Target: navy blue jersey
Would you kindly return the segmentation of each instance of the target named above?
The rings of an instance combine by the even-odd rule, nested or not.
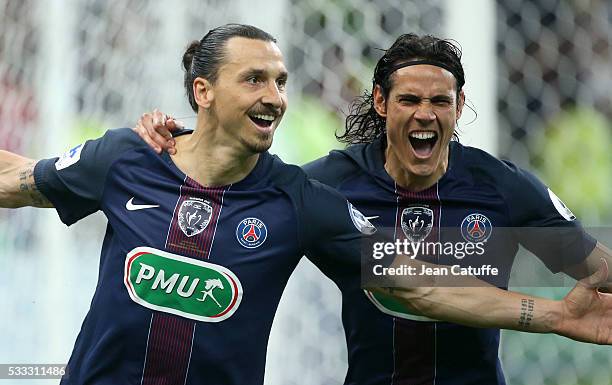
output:
[[[507,162],[501,161],[480,150],[451,141],[448,171],[434,186],[418,193],[407,191],[396,185],[384,168],[384,149],[381,139],[370,144],[351,146],[345,151],[332,151],[329,155],[303,166],[309,176],[337,189],[379,228],[392,228],[397,239],[408,238],[413,241],[439,240],[443,236],[453,237],[447,233],[441,234],[440,229],[455,229],[457,236],[471,242],[486,241],[489,255],[494,255],[500,274],[492,283],[506,288],[512,262],[520,244],[532,251],[554,272],[581,261],[592,251],[596,241],[586,235],[571,213],[555,195],[531,174]],[[343,298],[342,316],[348,346],[349,364],[345,385],[421,384],[452,385],[505,384],[498,356],[499,329],[471,328],[412,315],[393,299],[361,290],[359,277],[342,275],[339,271],[319,266],[340,288]],[[572,240],[556,239],[544,242],[530,232],[510,231],[520,227],[554,227],[574,229]],[[455,256],[438,256],[430,262],[447,265],[462,264]],[[480,262],[467,257],[471,264]]]
[[[100,257],[99,281],[89,310],[76,341],[62,384],[177,384],[259,384],[263,382],[267,340],[280,296],[291,273],[304,253],[333,271],[339,265],[356,276],[359,271],[359,232],[372,232],[373,228],[355,220],[356,211],[340,194],[317,182],[309,181],[299,167],[287,165],[268,153],[261,154],[255,167],[245,179],[232,185],[210,188],[203,187],[178,169],[167,154],[157,155],[129,129],[110,130],[101,138],[77,147],[60,159],[41,160],[35,167],[35,178],[38,188],[55,206],[62,221],[69,225],[100,209],[109,220]]]

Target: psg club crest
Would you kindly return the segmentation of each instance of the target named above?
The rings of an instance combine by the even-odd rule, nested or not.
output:
[[[191,198],[184,201],[181,205],[178,214],[178,222],[180,228],[186,236],[191,237],[200,233],[207,227],[211,219],[212,213],[212,207],[208,201],[196,198]]]
[[[466,241],[475,243],[482,242],[486,242],[490,236],[492,232],[492,225],[489,219],[484,215],[478,213],[474,213],[465,217],[461,224],[461,232],[462,236]]]
[[[401,227],[406,237],[412,242],[423,242],[430,233],[433,227],[434,217],[433,210],[425,207],[409,207],[402,210],[401,221]]]
[[[267,237],[267,228],[263,221],[256,218],[250,217],[251,218],[246,218],[240,221],[236,229],[236,236],[238,241],[243,247],[251,249],[252,248],[256,248],[262,245],[265,241]]]

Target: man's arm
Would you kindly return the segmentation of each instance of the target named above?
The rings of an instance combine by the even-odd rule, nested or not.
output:
[[[596,246],[584,261],[569,267],[564,270],[565,273],[576,279],[581,279],[591,274],[599,268],[601,258],[607,261],[608,266],[612,266],[612,250],[611,250],[600,242],[597,242]],[[608,290],[612,288],[612,280],[608,280]]]
[[[376,230],[360,212],[336,191],[315,181],[307,181],[301,191],[300,200],[296,205],[301,223],[300,228],[303,249],[306,255],[322,272],[331,277],[362,275],[362,282],[367,290],[382,292],[399,300],[410,313],[438,320],[452,322],[473,327],[501,328],[538,333],[555,333],[575,340],[600,344],[612,344],[612,296],[598,292],[597,287],[608,279],[608,265],[602,260],[596,273],[578,282],[561,302],[506,291],[490,285],[474,276],[424,274],[408,275],[393,275],[389,273],[384,277],[370,269],[373,254],[368,241]],[[389,266],[395,272],[403,270],[397,268],[403,265],[415,272],[424,272],[423,267],[439,268],[443,266],[431,264],[399,254]]]
[[[34,179],[34,169],[36,161],[5,151],[0,150],[0,207],[9,208],[15,208],[27,206],[50,208],[54,206],[39,192]]]
[[[369,288],[371,290],[396,297],[413,313],[435,319],[475,327],[501,328],[536,333],[555,333],[578,341],[601,344],[612,344],[612,296],[598,292],[597,287],[608,279],[608,266],[605,260],[600,260],[598,269],[594,274],[579,281],[563,300],[556,301],[503,290],[489,285],[472,276],[460,277],[463,287],[417,286],[413,281],[408,288],[398,278],[394,282],[395,288]],[[402,264],[411,265],[420,270],[422,265],[435,266],[416,260],[397,258],[391,267],[396,267]],[[428,277],[418,284],[431,285],[436,282],[434,277]]]
[[[0,207],[9,208],[15,208],[27,206],[46,208],[52,208],[53,204],[41,194],[36,185],[34,178],[34,168],[37,161],[5,151],[0,150]],[[164,150],[172,154],[176,152],[171,132],[185,127],[183,123],[157,110],[150,113],[144,113],[132,130],[138,134],[149,146],[159,153]]]

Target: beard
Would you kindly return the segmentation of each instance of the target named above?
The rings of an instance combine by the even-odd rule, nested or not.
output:
[[[262,153],[268,150],[271,146],[273,141],[273,137],[272,133],[267,133],[265,134],[261,133],[253,138],[241,138],[241,142],[247,149],[253,153],[258,153],[256,154]]]

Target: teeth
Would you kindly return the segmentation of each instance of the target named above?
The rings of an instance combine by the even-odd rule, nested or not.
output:
[[[275,117],[271,115],[255,114],[257,115],[252,115],[252,117],[268,121],[274,121],[275,119]]]
[[[419,131],[421,132],[414,132],[410,133],[410,137],[423,140],[435,138],[434,137],[437,135],[433,132]]]

